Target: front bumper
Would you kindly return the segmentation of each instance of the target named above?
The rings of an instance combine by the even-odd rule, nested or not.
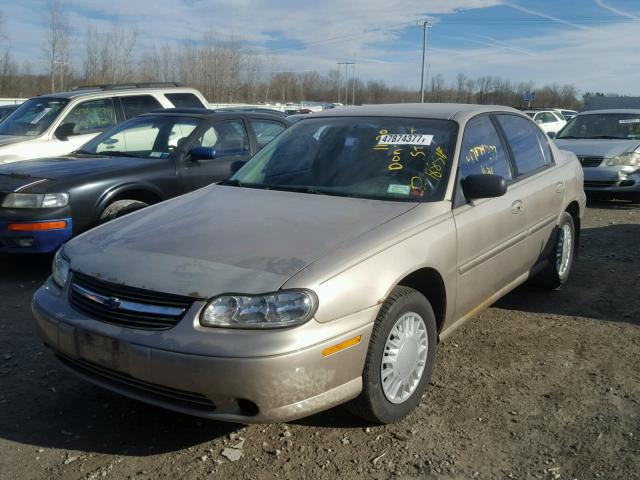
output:
[[[598,192],[607,193],[633,193],[640,192],[640,170],[630,167],[605,167],[589,167],[583,168],[584,174],[584,191],[592,193]]]
[[[378,308],[374,307],[331,323],[332,327],[312,321],[300,327],[269,332],[250,332],[258,343],[255,349],[236,353],[233,357],[214,345],[220,338],[211,341],[210,354],[203,354],[207,349],[207,334],[202,334],[199,345],[170,338],[190,327],[203,305],[195,305],[175,329],[158,332],[137,331],[92,320],[73,310],[66,299],[66,292],[61,292],[50,281],[35,294],[32,306],[37,333],[67,367],[80,376],[102,387],[151,404],[188,414],[214,419],[245,423],[269,423],[293,420],[327,409],[356,397],[362,390],[362,373],[372,327]],[[329,356],[323,356],[324,349],[360,335],[360,343]],[[234,336],[247,336],[247,331],[220,330],[215,336],[224,338],[226,346],[234,344]],[[267,343],[274,353],[268,355],[262,333],[268,335]],[[308,339],[308,345],[300,346],[298,338]],[[300,336],[292,341],[294,330],[300,330]],[[282,351],[285,343],[291,344],[291,351]],[[311,329],[317,329],[320,335],[309,335]],[[246,338],[236,342],[246,348]]]
[[[55,251],[64,243],[73,236],[73,223],[68,206],[60,209],[8,209],[0,208],[0,253],[47,253]],[[10,230],[8,225],[34,225],[41,222],[63,222],[65,227],[45,230]]]

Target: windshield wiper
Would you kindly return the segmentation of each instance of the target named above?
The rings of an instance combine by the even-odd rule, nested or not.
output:
[[[328,190],[310,186],[286,185],[272,185],[266,184],[261,187],[268,190],[287,191],[305,193],[322,195],[341,196],[348,197],[352,197],[353,195],[347,193],[341,192],[337,192],[332,190]]]
[[[583,138],[590,139],[616,139],[627,140],[630,138],[626,137],[623,137],[607,135],[600,135],[596,136],[585,137]]]
[[[132,154],[128,152],[118,151],[104,151],[106,152],[101,152],[100,155],[118,157],[127,157],[138,158],[142,158],[144,157],[137,156]]]

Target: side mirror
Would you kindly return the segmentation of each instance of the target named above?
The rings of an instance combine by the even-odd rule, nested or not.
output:
[[[216,149],[212,147],[195,147],[190,151],[191,159],[192,161],[205,160],[211,160],[216,158]]]
[[[547,135],[549,138],[553,139],[555,138],[557,133],[555,132],[548,132]]]
[[[507,192],[507,183],[503,176],[488,174],[471,174],[464,178],[461,182],[463,192],[466,198],[470,200],[475,199],[501,197]]]
[[[68,140],[68,137],[73,135],[76,124],[74,123],[64,123],[58,127],[54,132],[54,136],[60,140],[64,141]]]
[[[244,166],[247,162],[248,161],[242,160],[238,160],[233,162],[232,162],[230,166],[230,174],[233,175]]]

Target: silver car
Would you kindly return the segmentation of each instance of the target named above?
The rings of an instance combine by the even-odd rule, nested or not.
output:
[[[575,153],[583,166],[585,183],[584,188],[586,192],[602,196],[622,198],[640,202],[640,110],[602,110],[582,112],[572,119],[556,137],[556,144],[559,148]]]
[[[55,255],[52,278],[34,295],[33,310],[37,332],[65,366],[83,378],[124,395],[189,414],[237,422],[276,422],[298,418],[347,402],[352,411],[375,423],[395,422],[410,412],[418,403],[430,379],[438,343],[481,310],[531,277],[544,288],[559,288],[568,280],[585,206],[582,170],[574,154],[560,152],[529,117],[505,107],[443,104],[338,108],[300,120],[253,157],[232,179],[131,214],[74,238]]]

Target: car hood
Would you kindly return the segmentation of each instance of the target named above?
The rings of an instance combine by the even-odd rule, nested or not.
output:
[[[590,156],[610,158],[635,149],[640,145],[640,141],[636,140],[599,139],[556,139],[555,142],[558,148],[571,151],[578,156]]]
[[[214,185],[158,205],[139,211],[83,234],[66,245],[65,252],[71,259],[71,269],[112,282],[163,292],[205,298],[227,292],[262,293],[278,290],[293,275],[346,242],[352,241],[415,207],[415,203],[382,201]]]
[[[76,155],[53,158],[22,161],[0,166],[0,177],[7,176],[21,177],[27,179],[35,179],[44,178],[54,180],[62,180],[113,171],[120,171],[133,165],[143,162],[156,163],[159,159],[144,159],[129,157],[112,157]]]
[[[27,140],[28,138],[29,137],[22,136],[0,135],[0,146],[8,145],[11,144]]]

